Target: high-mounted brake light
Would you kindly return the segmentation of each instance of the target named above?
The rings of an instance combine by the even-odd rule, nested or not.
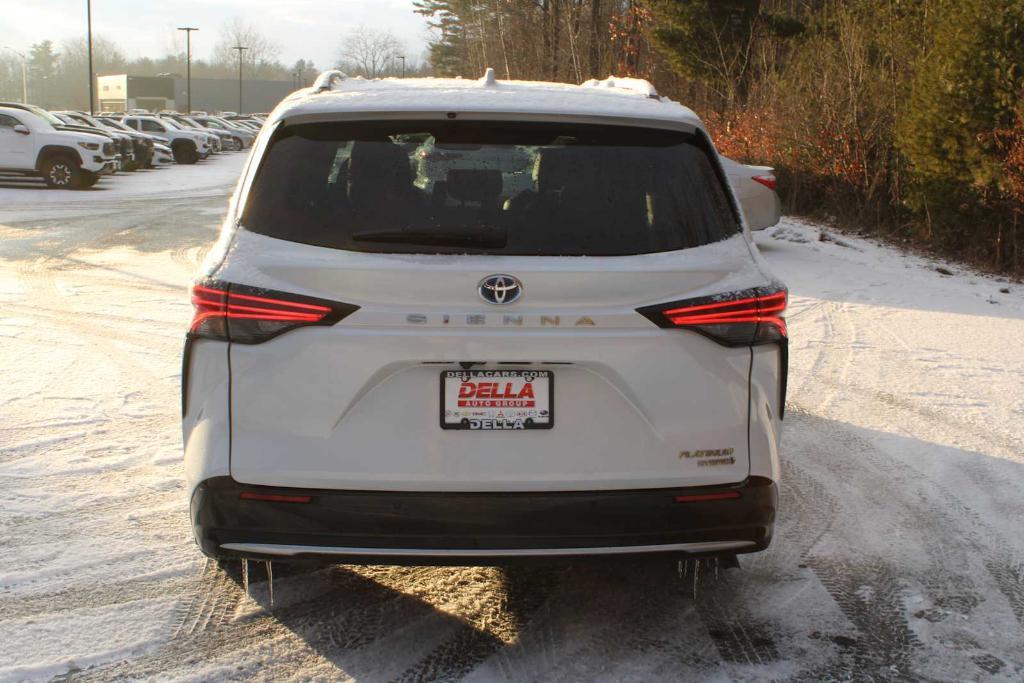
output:
[[[759,175],[755,176],[752,176],[752,180],[774,191],[776,190],[777,184],[777,178],[773,175]]]
[[[358,309],[357,306],[221,282],[207,282],[192,286],[194,314],[189,332],[191,336],[250,344],[263,342],[288,330],[307,325],[331,325]]]
[[[786,324],[782,314],[787,304],[787,291],[783,288],[756,288],[738,292],[642,308],[637,310],[661,327],[692,329],[726,346],[735,346],[770,343],[784,340],[787,336]]]

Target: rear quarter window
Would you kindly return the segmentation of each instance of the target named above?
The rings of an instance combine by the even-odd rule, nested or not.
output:
[[[708,146],[699,136],[680,132],[618,126],[450,121],[301,124],[278,129],[264,154],[246,202],[241,224],[248,230],[276,238],[318,246],[362,252],[588,256],[611,256],[674,251],[718,241],[737,233],[740,225]]]

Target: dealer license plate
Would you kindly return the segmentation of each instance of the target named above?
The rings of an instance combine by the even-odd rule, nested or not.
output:
[[[553,425],[553,374],[549,371],[521,370],[449,370],[441,373],[441,428],[446,429],[480,430],[550,429]]]

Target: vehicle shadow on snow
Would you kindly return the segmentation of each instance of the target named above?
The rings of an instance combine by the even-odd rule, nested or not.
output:
[[[250,586],[250,595],[263,609],[264,618],[273,620],[296,636],[319,655],[356,680],[457,680],[474,671],[487,681],[490,667],[515,680],[535,680],[560,673],[574,678],[613,651],[632,658],[634,649],[657,651],[663,647],[671,657],[682,653],[678,643],[670,643],[647,632],[654,621],[660,623],[680,609],[693,613],[690,578],[679,575],[675,561],[594,560],[578,563],[540,563],[493,567],[326,566],[317,569],[274,562],[275,603],[271,607],[265,579]],[[687,655],[691,665],[709,666],[717,658],[697,649]],[[241,591],[241,571],[227,567]],[[249,574],[263,578],[262,567]]]
[[[50,188],[41,179],[26,178],[22,179],[4,178],[0,178],[0,189],[13,189],[36,190],[49,190]]]
[[[903,436],[860,428],[793,409],[787,417],[779,520],[773,545],[763,554],[740,556],[741,569],[724,569],[709,562],[677,565],[675,560],[601,561],[492,567],[291,566],[275,562],[275,604],[271,608],[262,569],[253,562],[251,597],[264,609],[258,618],[281,626],[327,661],[359,680],[451,680],[470,674],[481,680],[591,679],[670,680],[681,678],[769,676],[784,680],[962,678],[1012,677],[1024,673],[1024,662],[1009,644],[1024,636],[1024,563],[982,506],[972,502],[987,491],[985,504],[1012,515],[1024,513],[1018,495],[1022,474],[1020,463]],[[241,592],[239,571],[232,570],[236,591]]]

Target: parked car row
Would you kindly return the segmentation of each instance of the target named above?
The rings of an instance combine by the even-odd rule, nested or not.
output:
[[[128,114],[107,112],[94,116],[78,111],[49,111],[33,105],[0,101],[0,172],[41,177],[50,188],[85,189],[94,185],[102,176],[174,164],[193,164],[214,154],[227,151],[242,151],[251,147],[264,119],[258,115],[236,116],[231,120],[203,113],[193,116],[170,112],[153,113],[134,111]]]

